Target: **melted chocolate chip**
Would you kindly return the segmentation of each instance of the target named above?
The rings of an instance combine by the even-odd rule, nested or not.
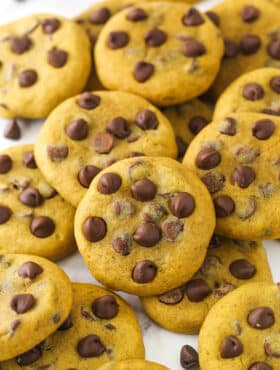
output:
[[[254,6],[252,6],[248,5],[250,6],[246,6],[242,9],[241,16],[243,21],[247,23],[251,23],[258,19],[260,15],[260,11]]]
[[[117,138],[119,139],[123,139],[129,136],[130,132],[130,129],[129,129],[127,120],[122,117],[116,117],[108,123],[107,128],[107,132],[111,133],[112,134]]]
[[[202,182],[206,185],[207,188],[210,193],[214,193],[220,191],[224,186],[225,179],[224,175],[218,172],[211,171],[206,173],[201,177]]]
[[[134,152],[130,152],[128,156],[128,158],[131,158],[143,156],[146,155],[144,153],[140,152],[132,151]]]
[[[264,90],[260,84],[256,83],[249,83],[245,85],[243,89],[243,97],[248,100],[253,101],[259,100],[263,98],[264,96]]]
[[[85,337],[79,341],[77,346],[77,350],[79,354],[82,358],[87,358],[98,357],[103,354],[106,348],[105,347],[98,336],[92,334]]]
[[[98,25],[102,25],[106,23],[109,19],[111,16],[111,12],[109,8],[105,7],[101,7],[90,14],[89,19],[90,23]]]
[[[157,128],[159,123],[156,115],[153,111],[146,109],[145,109],[138,112],[135,117],[135,124],[143,130],[153,130]]]
[[[61,24],[60,20],[56,18],[49,18],[42,21],[42,26],[43,32],[47,34],[51,34],[55,32],[60,28]]]
[[[153,281],[157,274],[157,267],[153,262],[148,260],[144,260],[144,261],[137,262],[132,272],[132,279],[137,283],[143,284],[146,283]]]
[[[185,293],[190,301],[193,302],[200,302],[204,300],[210,293],[211,295],[211,290],[205,281],[201,279],[193,279],[195,280],[190,280],[186,285],[185,289]]]
[[[170,202],[170,209],[173,215],[179,218],[184,218],[189,216],[194,212],[195,206],[195,202],[193,196],[186,192],[180,192],[182,193],[178,193],[173,197],[172,198]]]
[[[32,188],[30,187],[25,189],[20,193],[19,198],[19,200],[25,205],[29,206],[30,207],[36,207],[40,206],[43,202],[44,199],[43,198],[39,191],[35,188]]]
[[[51,49],[53,50],[49,50],[47,55],[48,63],[55,68],[61,68],[67,63],[68,57],[68,53],[62,50],[55,48]]]
[[[276,76],[272,78],[270,82],[270,86],[272,90],[278,94],[280,94],[280,76]]]
[[[235,119],[230,117],[225,117],[222,122],[222,126],[219,131],[222,134],[232,136],[236,135],[236,129],[237,123]]]
[[[13,119],[8,122],[4,130],[4,137],[12,140],[16,140],[20,139],[21,135],[21,131],[19,126],[17,120]]]
[[[153,64],[144,61],[140,61],[135,65],[134,70],[134,77],[137,82],[142,83],[143,83],[150,79],[151,77],[154,73],[155,68]]]
[[[185,56],[190,57],[198,57],[203,55],[206,53],[206,49],[204,45],[200,42],[192,38],[188,38],[184,43],[183,50]]]
[[[194,370],[198,370],[199,368],[199,360],[197,351],[192,347],[188,345],[184,345],[181,350],[180,355],[180,363],[183,369]]]
[[[221,156],[219,152],[216,149],[212,148],[204,148],[197,154],[196,161],[196,166],[201,169],[206,170],[208,170],[218,166],[221,161]]]
[[[73,324],[71,316],[68,316],[68,317],[57,330],[60,331],[64,331],[69,329],[74,326],[73,325]]]
[[[86,188],[89,188],[91,182],[95,176],[99,173],[101,169],[93,165],[88,165],[80,169],[78,176],[78,179],[81,185]]]
[[[184,158],[182,157],[184,156],[187,149],[187,144],[180,136],[176,136],[176,141],[178,153],[178,159]]]
[[[145,44],[151,47],[158,47],[165,43],[167,39],[167,34],[163,31],[157,28],[155,28],[151,30],[145,35]]]
[[[27,35],[20,37],[12,37],[10,41],[11,45],[11,50],[16,54],[20,55],[24,53],[29,50],[32,46],[32,44],[31,40]]]
[[[117,316],[119,310],[119,306],[114,296],[110,295],[105,295],[95,300],[92,305],[92,310],[95,315],[96,316],[101,319],[111,319]]]
[[[122,31],[112,31],[108,36],[107,45],[109,48],[114,50],[119,49],[124,47],[128,44],[129,40],[129,36],[126,32]]]
[[[162,230],[164,238],[169,241],[172,242],[176,241],[179,235],[183,232],[184,228],[184,224],[180,221],[181,220],[175,219],[176,220],[168,218],[162,223]]]
[[[30,229],[33,235],[39,238],[45,238],[50,236],[54,233],[55,229],[55,225],[52,219],[46,216],[37,216],[32,219],[30,226]]]
[[[251,278],[255,275],[256,271],[256,267],[249,262],[248,260],[244,259],[240,259],[234,261],[230,264],[229,269],[232,275],[238,279],[246,280]]]
[[[36,71],[29,69],[31,70],[25,70],[20,72],[18,78],[18,82],[20,87],[24,88],[29,87],[35,84],[37,80],[38,76]]]
[[[112,245],[115,251],[123,256],[126,256],[130,254],[131,239],[129,235],[130,234],[124,233],[125,234],[112,240]]]
[[[181,288],[177,288],[170,291],[159,296],[158,298],[160,302],[169,305],[175,305],[179,303],[183,300],[184,296],[183,290]]]
[[[102,218],[98,217],[90,217],[85,220],[85,221],[83,225],[83,233],[86,239],[90,242],[96,242],[102,240],[106,235],[107,231],[107,227],[105,222]]]
[[[92,141],[92,145],[96,152],[101,154],[105,154],[109,153],[112,149],[114,145],[114,136],[109,133],[104,132],[100,132],[95,135]]]
[[[18,275],[23,278],[28,278],[32,280],[34,279],[43,272],[43,268],[38,264],[34,262],[30,261],[26,262],[18,268]]]
[[[160,241],[161,237],[161,231],[155,224],[151,223],[145,223],[138,226],[133,236],[133,239],[140,245],[144,247],[152,247],[154,246]]]
[[[60,162],[66,158],[67,158],[68,154],[69,151],[67,146],[63,145],[54,145],[52,146],[48,145],[47,147],[47,151],[48,155],[52,161],[56,162]]]
[[[274,59],[280,60],[280,40],[273,40],[267,47],[267,51],[270,56]]]
[[[137,181],[131,186],[131,190],[133,198],[141,202],[153,200],[156,195],[157,189],[154,183],[148,179],[142,179]]]
[[[41,356],[42,354],[40,349],[39,346],[36,347],[22,354],[16,358],[16,361],[19,366],[27,366],[32,364],[38,360]]]
[[[12,166],[12,160],[8,155],[4,154],[0,155],[0,174],[5,174],[9,172],[11,170]]]
[[[118,174],[114,173],[104,173],[99,179],[97,187],[99,192],[103,194],[112,194],[118,191],[121,185],[122,181],[122,179]]]
[[[234,170],[232,175],[232,179],[233,183],[237,184],[240,188],[246,188],[255,180],[256,176],[255,170],[252,168],[248,166],[237,165]]]
[[[263,362],[255,362],[255,363],[251,365],[248,369],[249,370],[273,370],[272,367],[267,364]]]
[[[23,314],[30,310],[35,304],[35,299],[33,295],[31,294],[20,294],[13,296],[13,297],[10,302],[10,305],[13,311],[14,311],[18,314]]]
[[[88,123],[83,119],[77,119],[75,120],[74,120],[67,125],[65,130],[68,137],[72,139],[73,140],[78,141],[83,140],[87,137],[88,133]]]
[[[224,41],[224,45],[225,49],[224,56],[226,58],[232,58],[238,55],[239,51],[239,45],[234,42],[234,41],[229,39],[225,39]]]
[[[87,110],[91,110],[96,108],[100,105],[101,99],[99,96],[88,92],[83,92],[79,97],[77,101],[77,104],[82,108]]]
[[[197,135],[209,122],[205,117],[199,116],[195,116],[191,118],[188,124],[188,126],[193,135]]]
[[[219,218],[226,217],[230,215],[234,212],[235,208],[235,204],[231,197],[230,197],[226,195],[222,196],[219,196],[215,198],[214,199],[214,203],[216,214],[217,217]]]
[[[236,357],[241,355],[243,351],[243,346],[242,344],[237,337],[230,335],[232,336],[225,337],[221,345],[221,351],[220,349],[221,356],[222,358],[227,359]]]
[[[270,138],[274,132],[275,128],[275,125],[273,121],[269,119],[263,119],[254,123],[253,127],[252,128],[252,135],[256,137],[257,139],[262,140],[266,140]]]
[[[130,21],[133,22],[137,22],[142,21],[146,19],[147,19],[148,15],[147,15],[146,11],[141,8],[136,7],[132,7],[127,14],[126,18]]]
[[[261,45],[261,39],[256,35],[246,35],[241,39],[240,46],[241,50],[243,54],[247,55],[251,55],[254,54],[260,49]]]
[[[184,16],[182,21],[185,26],[198,26],[204,23],[205,21],[203,17],[200,13],[196,8],[190,8],[189,10]]]
[[[275,319],[273,311],[270,307],[259,307],[249,312],[247,319],[247,321],[250,326],[256,329],[261,329],[261,330],[269,328],[273,326],[275,322]]]
[[[0,225],[4,224],[4,223],[8,222],[8,221],[10,218],[12,214],[12,213],[11,209],[5,206],[0,205]]]
[[[215,12],[210,10],[206,12],[206,14],[208,17],[214,24],[214,26],[215,24],[218,28],[220,24],[220,18],[218,14]]]

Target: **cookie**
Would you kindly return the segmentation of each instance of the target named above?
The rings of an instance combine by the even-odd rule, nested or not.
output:
[[[215,107],[214,120],[222,118],[232,113],[247,112],[265,113],[272,115],[280,115],[280,104],[279,100],[280,96],[280,73],[279,69],[273,68],[262,68],[245,74],[240,77],[231,84],[220,97]]]
[[[212,83],[220,67],[220,62],[223,52],[223,43],[220,33],[208,18],[197,10],[185,4],[179,3],[157,2],[148,2],[122,11],[109,20],[102,30],[97,41],[95,49],[95,59],[98,76],[105,87],[112,90],[122,90],[132,92],[142,96],[160,106],[179,104],[200,95],[207,90]],[[189,86],[183,89],[182,86]]]
[[[280,144],[279,140],[280,122],[279,117],[253,113],[240,113],[231,115],[219,120],[214,121],[207,127],[192,141],[182,163],[189,169],[194,170],[208,188],[212,196],[216,210],[217,224],[216,230],[217,234],[236,239],[253,240],[276,239],[280,236],[280,211],[278,204],[280,200],[279,173],[279,156]]]
[[[161,112],[142,98],[125,92],[104,92],[86,93],[69,99],[54,110],[44,124],[35,145],[35,154],[38,165],[48,180],[66,200],[76,207],[93,179],[99,171],[117,161],[124,158],[144,155],[153,156],[169,156],[175,158],[177,154],[177,150],[174,133],[169,122]]]
[[[48,184],[37,166],[34,158],[32,145],[24,145],[10,148],[0,152],[0,253],[17,253],[32,254],[48,258],[54,260],[60,259],[72,253],[75,249],[75,244],[73,226],[75,209],[61,198],[52,187]]]
[[[220,299],[234,289],[249,282],[265,281],[272,284],[272,278],[265,250],[261,244],[262,243],[233,240],[220,237],[214,235],[210,243],[204,263],[197,273],[186,284],[164,294],[152,297],[143,297],[141,300],[146,313],[156,322],[161,326],[171,331],[187,334],[197,334],[211,307]]]
[[[132,370],[130,369],[137,370],[169,370],[166,367],[157,363],[144,360],[135,360],[131,359],[133,360],[128,360],[117,362],[110,362],[104,365],[97,369],[98,370]]]
[[[1,308],[0,343],[1,348],[0,357],[0,361],[8,360],[24,352],[39,343],[56,330],[68,316],[71,308],[72,300],[72,289],[70,281],[64,272],[55,264],[45,259],[35,256],[19,254],[6,254],[0,256],[0,283],[1,287],[0,304]]]
[[[178,159],[182,159],[186,151],[187,147],[195,136],[211,121],[212,116],[212,112],[209,106],[201,101],[196,99],[189,102],[179,105],[177,105],[163,109],[163,112],[167,117],[171,123],[176,135],[176,140],[178,152]]]
[[[144,358],[144,347],[141,334],[141,330],[136,317],[133,311],[127,303],[118,296],[107,290],[91,284],[82,284],[76,283],[72,285],[73,289],[73,305],[70,315],[57,331],[36,347],[13,360],[1,364],[1,370],[14,370],[17,365],[22,366],[25,370],[44,369],[60,370],[73,369],[85,370],[92,369],[96,369],[110,360],[119,361],[131,358]]]
[[[90,270],[96,279],[112,289],[123,291],[141,296],[159,294],[176,287],[188,280],[201,265],[205,256],[207,247],[215,225],[215,220],[213,206],[207,190],[197,177],[173,159],[157,157],[139,157],[141,158],[123,160],[102,171],[93,181],[89,189],[79,205],[75,218],[75,235],[80,252]]]
[[[76,23],[59,16],[48,14],[36,14],[16,21],[0,27],[0,58],[1,62],[0,71],[0,117],[8,117],[40,118],[46,116],[61,102],[67,98],[79,93],[85,86],[91,66],[90,44],[86,34]]]
[[[280,368],[279,322],[280,318],[279,307],[280,302],[279,285],[275,284],[261,283],[251,283],[243,286],[230,293],[216,304],[211,310],[204,323],[200,332],[199,339],[199,357],[202,370],[242,370],[246,369],[251,370],[275,370]]]
[[[212,9],[210,14],[216,18],[216,23],[221,31],[224,38],[225,48],[225,52],[221,68],[211,89],[210,94],[213,99],[217,99],[229,84],[244,73],[260,68],[267,67],[280,68],[280,41],[278,15],[279,9],[274,5],[265,0],[229,0],[222,2]]]

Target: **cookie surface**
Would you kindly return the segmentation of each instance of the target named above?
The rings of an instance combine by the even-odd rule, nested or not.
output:
[[[280,144],[279,139],[280,121],[279,117],[253,113],[239,113],[214,121],[196,136],[190,145],[184,158],[183,162],[186,167],[195,171],[206,185],[213,198],[217,219],[216,233],[227,237],[248,240],[261,240],[278,238],[280,227],[280,210],[278,205],[280,201],[279,174],[279,154]]]
[[[175,132],[178,152],[178,159],[182,159],[188,146],[192,140],[211,120],[212,116],[212,112],[210,108],[204,103],[197,99],[191,101],[186,103],[165,108],[163,112],[170,121]]]
[[[279,322],[280,318],[279,307],[280,299],[279,290],[279,286],[265,283],[253,283],[242,286],[229,294],[221,300],[212,308],[205,321],[200,332],[199,339],[199,359],[202,370],[242,370],[246,369],[251,370],[256,370],[261,369],[266,370],[277,369],[280,367],[279,350]]]
[[[84,31],[74,22],[62,17],[49,14],[39,14],[20,19],[14,22],[0,27],[0,58],[1,62],[0,75],[1,88],[0,93],[0,117],[9,117],[41,118],[46,116],[61,102],[67,98],[80,92],[85,86],[91,67],[90,44]]]
[[[73,228],[74,216],[75,211],[73,207],[62,199],[56,192],[47,182],[40,171],[37,167],[33,154],[33,145],[24,145],[10,148],[0,152],[0,253],[15,253],[34,254],[54,260],[62,258],[72,253],[75,249],[75,244]]]
[[[0,362],[14,357],[26,351],[39,343],[58,328],[68,316],[71,308],[72,300],[72,289],[70,281],[64,272],[57,266],[53,263],[45,259],[36,256],[17,254],[6,254],[0,256],[0,279],[1,289],[0,302],[1,306],[0,343],[1,347]]]
[[[144,358],[144,347],[142,339],[141,332],[137,319],[133,311],[127,303],[118,296],[107,290],[91,284],[72,283],[73,293],[73,306],[69,317],[57,331],[38,346],[14,360],[9,361],[1,364],[1,369],[6,370],[14,370],[17,363],[25,363],[24,370],[31,370],[38,369],[67,370],[71,368],[82,370],[95,369],[109,361],[119,361],[131,358]],[[37,356],[33,355],[37,352]]]
[[[176,289],[159,296],[149,297],[143,297],[141,300],[147,314],[156,322],[161,326],[169,330],[186,334],[198,334],[199,330],[209,311],[214,304],[225,295],[241,285],[251,282],[264,281],[272,284],[272,277],[265,251],[261,243],[242,241],[236,241],[216,236],[215,235],[210,243],[204,263],[197,273],[184,285]]]
[[[212,9],[218,18],[218,24],[224,38],[225,44],[225,53],[221,68],[211,89],[210,93],[214,99],[217,99],[227,86],[238,77],[245,73],[259,68],[268,67],[280,68],[280,45],[278,14],[279,9],[275,5],[264,0],[229,0],[222,2]]]
[[[76,206],[88,188],[91,181],[98,172],[118,160],[129,157],[143,155],[176,157],[177,153],[175,138],[171,125],[164,115],[156,108],[142,98],[128,93],[120,92],[104,92],[86,93],[72,98],[63,103],[52,113],[44,124],[35,145],[35,155],[39,166],[48,180],[67,201]]]
[[[280,115],[280,105],[279,101],[280,95],[280,70],[275,68],[263,68],[245,74],[240,77],[229,86],[220,97],[215,107],[214,116],[214,120],[222,118],[232,113],[247,112],[265,113],[272,115]]]
[[[135,7],[123,10],[109,20],[102,30],[96,44],[95,53],[95,58],[97,73],[101,81],[106,88],[134,92],[161,106],[178,104],[191,99],[205,92],[213,81],[218,71],[223,51],[223,43],[219,31],[206,16],[186,4],[176,3],[147,2]],[[181,88],[188,85],[187,89]]]
[[[165,366],[152,362],[144,360],[124,360],[126,361],[116,362],[111,362],[104,365],[97,369],[100,370],[151,370],[169,370]]]
[[[188,171],[179,163],[169,158],[151,157],[138,157],[140,158],[123,160],[102,171],[93,181],[90,188],[80,203],[75,218],[75,235],[79,249],[88,267],[97,280],[114,289],[120,290],[139,295],[151,295],[161,293],[176,287],[189,279],[198,268],[202,264],[215,222],[213,207],[207,190],[197,177]],[[191,261],[191,265],[185,268],[186,260]]]

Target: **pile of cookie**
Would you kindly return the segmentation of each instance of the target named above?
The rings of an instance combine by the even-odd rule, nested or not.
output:
[[[185,334],[199,334],[199,353],[186,344],[182,349],[180,360],[182,368],[208,370],[280,370],[280,286],[274,284],[262,240],[280,238],[280,35],[277,0],[225,0],[204,14],[184,0],[165,2],[137,0],[107,0],[96,4],[72,20],[49,14],[34,15],[0,27],[0,116],[10,119],[5,135],[12,140],[21,137],[17,119],[46,118],[34,145],[19,145],[0,152],[0,304],[2,321],[0,325],[0,370],[53,370],[159,370],[167,367],[146,361],[141,331],[134,310],[112,290],[138,295],[148,317],[167,330]],[[90,284],[72,283],[55,262],[75,252],[77,248],[90,272],[106,289]]]

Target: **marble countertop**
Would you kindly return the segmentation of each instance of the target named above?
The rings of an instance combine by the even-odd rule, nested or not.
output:
[[[146,358],[163,364],[173,370],[180,370],[179,355],[181,348],[185,343],[197,347],[197,336],[191,336],[181,335],[165,331],[150,321],[143,312],[137,297],[121,294],[134,308],[139,318],[142,327],[146,351]],[[70,17],[74,16],[96,1],[94,0],[1,0],[0,24],[3,24],[22,16],[38,12],[46,12],[55,13]],[[84,264],[80,256],[76,254],[62,261],[60,264],[70,277],[72,281],[96,283]],[[278,264],[280,257],[280,242],[270,241],[265,243],[275,282],[280,280],[280,270]],[[42,123],[39,121],[31,122],[21,122],[22,135],[22,139],[15,144],[33,143]],[[0,149],[2,150],[10,146],[15,145],[14,141],[8,140],[3,138],[4,123],[0,122]],[[198,4],[200,9],[205,10],[220,1],[218,0],[205,0]]]

